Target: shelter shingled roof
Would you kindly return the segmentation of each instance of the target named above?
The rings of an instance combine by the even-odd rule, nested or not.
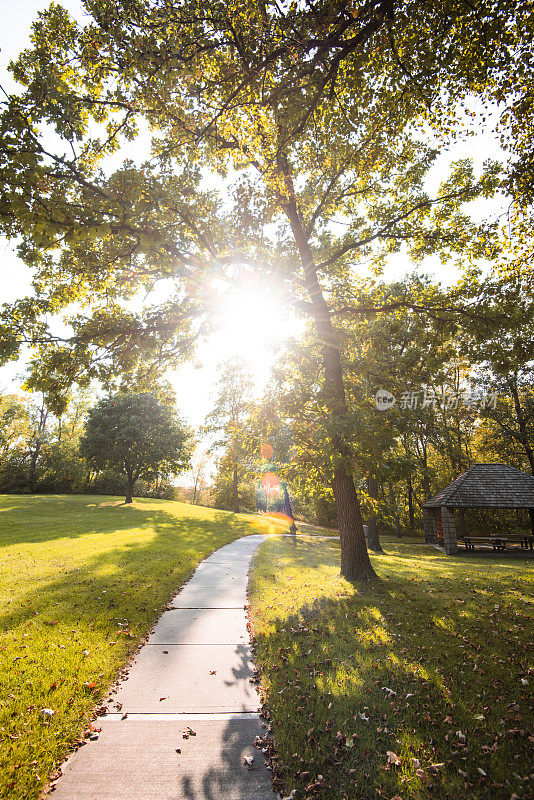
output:
[[[444,506],[454,508],[534,508],[534,476],[502,463],[491,464],[475,464],[425,503],[423,507],[432,508]]]

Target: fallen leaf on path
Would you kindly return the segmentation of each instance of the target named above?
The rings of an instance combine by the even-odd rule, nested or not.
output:
[[[244,756],[244,764],[250,769],[252,769],[252,767],[254,759],[252,756]]]

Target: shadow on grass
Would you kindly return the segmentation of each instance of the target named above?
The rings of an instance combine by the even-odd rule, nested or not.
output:
[[[222,537],[220,546],[236,538],[254,533],[248,524],[230,516],[218,515],[212,520],[200,520],[194,517],[176,517],[165,512],[150,512],[132,509],[130,527],[148,529],[154,532],[149,540],[123,542],[100,553],[88,557],[84,564],[70,567],[66,556],[58,574],[51,580],[49,574],[29,584],[17,607],[11,611],[0,613],[0,632],[22,624],[44,611],[49,611],[52,618],[59,618],[67,625],[82,625],[85,618],[92,619],[97,611],[101,623],[114,623],[115,617],[114,611],[120,607],[124,613],[124,595],[128,592],[130,611],[149,612],[147,604],[156,608],[167,602],[194,571],[199,560],[212,551],[215,537]],[[111,514],[97,526],[93,527],[90,533],[117,535],[116,521]],[[19,537],[19,543],[41,541],[31,534]],[[62,538],[51,535],[49,539]],[[83,533],[72,534],[81,537]]]
[[[297,787],[303,797],[320,797],[324,800],[385,797],[418,798],[508,798],[515,792],[526,798],[522,777],[529,773],[527,697],[519,678],[528,674],[527,649],[524,640],[528,599],[522,596],[523,586],[517,566],[496,559],[497,563],[453,561],[427,547],[419,554],[413,547],[388,544],[389,553],[372,559],[384,580],[378,584],[354,587],[342,582],[339,599],[326,597],[302,605],[287,615],[269,617],[272,628],[256,637],[258,660],[269,682],[268,699],[280,756],[277,785],[285,795]],[[338,565],[339,551],[337,546],[303,544],[279,551],[278,568],[292,565],[298,575],[312,571],[319,587]],[[400,758],[399,766],[388,762],[388,750]],[[309,789],[321,774],[327,785]],[[264,579],[274,581],[266,565]]]

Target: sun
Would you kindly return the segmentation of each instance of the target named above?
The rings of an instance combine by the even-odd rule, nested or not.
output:
[[[199,426],[215,402],[217,380],[221,363],[229,359],[238,359],[243,361],[251,377],[255,396],[260,397],[270,379],[272,369],[286,342],[292,338],[299,338],[305,328],[305,321],[294,313],[291,303],[280,291],[266,282],[244,280],[229,287],[228,282],[218,278],[211,281],[209,289],[211,310],[214,326],[207,336],[199,341],[193,361],[174,370],[170,379],[176,390],[183,416]]]
[[[250,362],[267,359],[275,347],[290,335],[292,326],[287,307],[279,297],[267,291],[263,292],[256,288],[236,288],[221,299],[219,315],[220,323],[213,335],[211,346],[215,348],[222,358],[240,357]]]

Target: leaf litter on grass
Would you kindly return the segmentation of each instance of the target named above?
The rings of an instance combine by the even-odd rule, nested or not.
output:
[[[346,583],[338,575],[339,546],[322,542],[291,549],[281,540],[263,544],[256,558],[251,587],[251,611],[263,697],[267,705],[276,742],[275,786],[284,796],[295,790],[300,800],[321,774],[329,785],[312,791],[325,800],[337,800],[346,792],[349,798],[424,798],[508,800],[514,792],[526,800],[529,789],[529,697],[517,675],[528,679],[527,647],[517,626],[517,618],[532,620],[529,595],[530,565],[497,559],[499,565],[449,559],[428,548],[403,543],[387,544],[389,553],[374,559],[383,579],[379,586],[359,588]],[[495,605],[500,605],[498,620],[488,618]],[[400,763],[390,763],[388,753],[393,753]],[[278,560],[276,577],[270,566]],[[335,735],[344,731],[345,742]],[[356,724],[358,739],[352,736]]]

